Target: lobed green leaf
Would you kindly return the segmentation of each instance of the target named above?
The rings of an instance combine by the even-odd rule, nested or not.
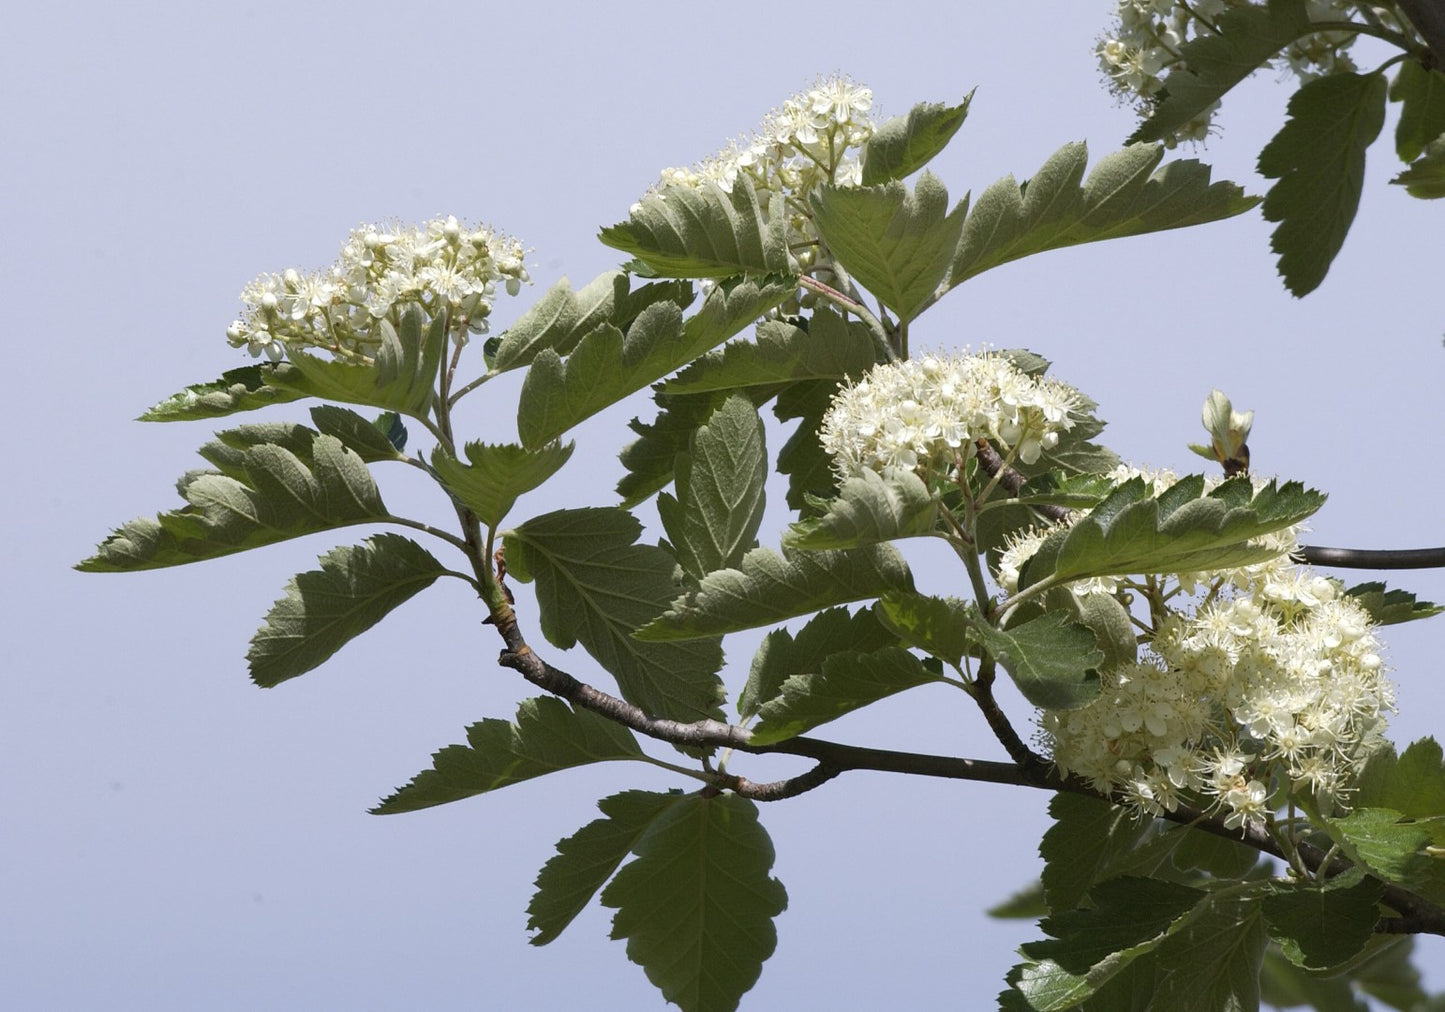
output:
[[[1399,158],[1406,163],[1414,161],[1424,154],[1429,144],[1445,134],[1445,74],[1438,69],[1428,70],[1418,62],[1407,61],[1401,64],[1389,91],[1389,100],[1402,103],[1399,121],[1396,130],[1396,147]]]
[[[1369,612],[1373,621],[1380,625],[1395,624],[1430,617],[1445,611],[1441,606],[1427,601],[1418,600],[1413,593],[1399,589],[1387,589],[1383,582],[1365,582],[1350,588],[1345,592]]]
[[[1259,154],[1258,169],[1261,175],[1279,180],[1264,199],[1263,214],[1267,220],[1280,223],[1272,234],[1271,247],[1279,256],[1278,269],[1289,291],[1301,297],[1318,287],[1343,244],[1357,209],[1365,173],[1365,152],[1383,127],[1387,88],[1384,74],[1334,74],[1305,83],[1289,100],[1287,122]]]
[[[871,186],[907,177],[921,168],[944,149],[966,119],[973,95],[971,91],[960,104],[951,106],[943,103],[920,103],[914,106],[907,115],[894,117],[880,124],[864,146],[862,153],[862,186]]]
[[[560,444],[555,441],[532,451],[513,444],[493,445],[470,441],[462,449],[468,463],[462,463],[439,446],[432,451],[431,460],[435,474],[445,488],[486,526],[495,528],[511,510],[519,496],[540,486],[560,470],[570,458],[575,443]]]
[[[678,455],[676,470],[677,499],[664,493],[658,499],[659,515],[685,572],[697,580],[712,571],[738,566],[746,552],[756,546],[764,508],[764,486],[768,469],[763,423],[750,399],[735,393],[692,435],[690,452]]]
[[[599,238],[603,244],[630,254],[662,277],[723,279],[745,275],[788,274],[793,271],[786,241],[786,214],[780,195],[770,195],[766,214],[749,179],[740,175],[728,193],[711,183],[699,189],[676,185],[644,197],[625,222],[601,230]]]
[[[1052,709],[1071,709],[1085,705],[1099,695],[1098,670],[1105,658],[1092,630],[1057,613],[1047,613],[1007,630],[997,629],[977,618],[970,627],[983,645],[1007,671],[1024,697],[1034,706]]]
[[[266,376],[272,365],[258,364],[225,371],[216,381],[191,385],[150,407],[137,419],[141,421],[164,422],[220,417],[299,399],[303,394],[278,388],[267,383]]]
[[[777,943],[773,921],[787,906],[784,886],[769,874],[774,860],[773,845],[758,820],[755,804],[730,793],[711,797],[692,795],[672,804],[656,816],[634,848],[637,858],[621,869],[602,892],[601,903],[615,909],[611,938],[627,940],[627,957],[641,966],[666,999],[688,1012],[723,1012],[737,1008],[741,996],[754,985]]]
[[[843,480],[837,497],[828,501],[823,515],[794,522],[783,534],[782,542],[788,548],[810,550],[853,548],[911,537],[938,534],[939,503],[920,478],[911,471],[897,471],[885,477],[873,471],[867,471]]]
[[[1445,135],[1427,144],[1423,155],[1391,180],[1391,184],[1404,186],[1409,194],[1419,199],[1439,199],[1445,196]]]
[[[889,545],[880,545],[867,548],[817,552],[777,552],[762,547],[746,554],[740,567],[707,574],[698,588],[678,597],[666,612],[638,631],[636,638],[647,641],[687,640],[769,625],[835,605],[877,597],[889,590],[913,590],[912,578],[901,556]]]
[[[880,624],[867,608],[851,615],[844,607],[825,609],[814,616],[795,635],[784,628],[771,631],[764,638],[753,658],[748,679],[738,699],[738,711],[743,720],[755,716],[762,705],[778,696],[789,676],[821,672],[828,658],[838,652],[874,652],[897,644],[899,640]]]
[[[400,426],[399,415],[393,412],[383,413],[372,423],[357,413],[337,405],[323,404],[311,408],[309,413],[318,431],[333,436],[367,463],[382,461],[397,461],[405,459],[393,436]],[[399,437],[403,446],[405,442],[405,429],[401,426]]]
[[[1383,884],[1356,871],[1321,883],[1305,882],[1276,883],[1273,891],[1262,900],[1262,909],[1270,936],[1280,943],[1287,958],[1296,965],[1317,970],[1334,969],[1360,953],[1374,936]]]
[[[724,689],[716,674],[723,660],[719,639],[703,635],[688,643],[645,642],[631,634],[657,616],[683,588],[675,576],[677,564],[672,554],[657,546],[634,544],[642,529],[637,519],[619,508],[560,510],[531,519],[504,534],[509,573],[524,581],[535,581],[541,628],[549,643],[566,650],[579,641],[591,656],[616,678],[623,697],[655,716],[688,721],[720,717]]]
[[[585,710],[574,710],[554,696],[522,700],[514,723],[490,717],[466,728],[467,745],[450,745],[433,754],[433,768],[420,773],[372,809],[373,815],[414,811],[467,798],[567,768],[607,761],[640,759],[643,754],[631,732],[618,723]]]
[[[253,637],[247,655],[251,677],[257,684],[267,688],[318,667],[351,640],[382,620],[386,615],[449,571],[414,541],[397,534],[383,532],[357,546],[340,546],[320,558],[321,569],[300,574],[287,583],[284,596],[272,606],[261,629]]]
[[[1086,144],[1073,142],[1053,154],[1034,177],[1021,186],[1011,175],[991,185],[977,200],[967,218],[946,286],[951,287],[984,271],[1016,259],[1057,248],[1196,225],[1238,215],[1259,203],[1231,182],[1210,183],[1210,169],[1195,160],[1177,160],[1156,169],[1164,154],[1160,145],[1136,144],[1103,158],[1081,186],[1087,158]]]
[[[958,670],[962,670],[963,656],[978,653],[978,647],[968,634],[971,623],[977,620],[977,607],[956,598],[941,598],[912,592],[888,591],[874,605],[873,612],[884,626],[909,646],[921,649]]]
[[[836,651],[825,659],[820,672],[790,675],[782,684],[779,693],[766,701],[759,710],[759,721],[752,730],[752,743],[769,744],[785,740],[865,706],[909,688],[942,680],[937,673],[928,669],[916,656],[899,647],[885,647],[874,652]]]
[[[967,215],[967,200],[949,211],[947,190],[937,177],[925,171],[911,193],[899,180],[875,187],[825,187],[811,197],[815,225],[834,258],[865,288],[870,291],[904,323],[915,317],[932,300],[949,267]]]

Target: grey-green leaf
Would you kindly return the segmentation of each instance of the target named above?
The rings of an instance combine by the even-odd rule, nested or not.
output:
[[[1068,709],[1083,706],[1099,695],[1098,670],[1105,659],[1091,630],[1056,613],[1047,613],[1008,630],[995,629],[980,619],[973,624],[973,630],[986,648],[1008,672],[1023,695],[1030,703],[1041,708]]]
[[[318,431],[336,438],[360,457],[366,463],[388,460],[403,460],[403,455],[388,435],[391,424],[384,429],[355,412],[337,405],[323,404],[311,408],[309,412]],[[399,422],[396,413],[385,413],[377,422]]]
[[[785,628],[770,631],[764,638],[753,658],[748,679],[738,699],[738,711],[743,720],[754,716],[762,705],[777,696],[790,676],[822,672],[825,661],[835,653],[849,651],[869,653],[898,644],[898,638],[882,625],[871,610],[865,608],[851,615],[846,608],[837,607],[824,610],[815,615],[795,635]]]
[[[774,194],[766,216],[750,180],[740,175],[728,193],[709,183],[699,190],[677,185],[644,197],[626,222],[603,229],[598,236],[605,245],[631,254],[662,277],[726,279],[743,275],[786,274],[792,271],[786,240],[786,213],[780,196]]]
[[[1413,593],[1399,589],[1387,589],[1383,582],[1365,582],[1350,588],[1345,592],[1369,612],[1374,622],[1383,626],[1430,617],[1445,611],[1440,605],[1417,599]]]
[[[763,704],[759,711],[760,722],[751,730],[754,744],[770,744],[787,739],[908,688],[941,680],[939,675],[925,667],[916,656],[901,648],[887,647],[871,653],[837,652],[826,658],[819,673],[792,675],[783,682],[780,693]]]
[[[862,185],[869,186],[907,177],[922,167],[943,150],[966,119],[973,95],[972,91],[958,106],[939,103],[921,103],[914,106],[906,116],[894,117],[880,124],[862,149]]]
[[[873,187],[825,187],[812,197],[815,224],[833,256],[850,274],[904,322],[913,319],[931,299],[947,272],[962,231],[967,208],[967,200],[949,211],[947,190],[935,176],[925,171],[911,193],[901,181]]]
[[[676,599],[665,613],[637,632],[637,638],[650,641],[688,640],[769,625],[835,605],[877,597],[890,590],[913,590],[912,576],[899,553],[887,544],[867,548],[817,552],[778,552],[762,547],[746,554],[740,568],[709,573],[698,588]]]
[[[713,571],[738,566],[746,552],[755,547],[764,509],[764,486],[768,469],[763,423],[749,398],[735,394],[722,404],[692,438],[690,452],[679,456],[677,468],[677,499],[663,493],[658,502],[659,515],[685,571],[697,580]]]
[[[433,754],[433,769],[423,771],[372,809],[373,815],[408,812],[460,800],[563,769],[604,761],[640,759],[642,752],[629,730],[614,722],[585,710],[575,710],[554,697],[527,698],[519,706],[515,722],[489,718],[467,727],[467,745],[450,745]]]
[[[783,544],[790,548],[810,550],[859,547],[904,538],[937,534],[939,504],[919,477],[911,471],[898,470],[885,477],[869,470],[843,481],[837,498],[830,500],[824,515],[796,522],[784,533]]]
[[[978,652],[976,646],[971,647],[968,631],[972,622],[979,620],[976,607],[956,598],[942,598],[910,592],[890,591],[882,596],[872,609],[884,625],[909,645],[923,650],[958,670],[962,669],[962,660],[965,655]]]
[[[1011,175],[993,184],[978,198],[969,214],[947,283],[950,287],[1000,264],[1051,249],[1189,226],[1224,219],[1247,211],[1259,202],[1231,182],[1210,183],[1210,168],[1192,160],[1176,160],[1156,169],[1165,154],[1160,145],[1136,144],[1103,158],[1081,186],[1088,153],[1084,143],[1072,143],[1058,150],[1025,185],[1018,184]]]
[[[432,452],[432,465],[442,484],[486,526],[495,528],[510,511],[519,496],[538,487],[560,470],[570,458],[575,444],[548,443],[535,450],[528,450],[514,444],[493,445],[470,441],[462,449],[468,463],[462,463],[439,446]]]
[[[655,716],[688,721],[720,717],[723,688],[716,674],[723,658],[719,639],[705,636],[688,643],[643,642],[631,634],[661,613],[684,588],[675,578],[676,559],[661,547],[634,544],[642,529],[637,519],[619,509],[598,508],[556,511],[530,520],[505,533],[506,556],[511,574],[521,580],[535,580],[541,628],[548,641],[564,650],[579,641],[591,656],[616,678],[623,697]]]
[[[623,272],[614,270],[601,274],[580,290],[574,291],[565,277],[560,280],[514,322],[503,336],[493,361],[493,367],[498,373],[528,365],[544,347],[562,355],[569,354],[581,339],[602,323],[609,321],[618,298],[618,289],[625,293],[629,285]]]
[[[657,817],[684,798],[680,793],[664,793],[630,790],[602,799],[598,804],[605,817],[591,822],[556,845],[557,853],[546,862],[535,882],[536,890],[528,907],[528,929],[539,932],[529,940],[534,945],[544,945],[557,938],[613,874]]]
[[[742,995],[754,985],[777,942],[773,921],[787,906],[786,890],[770,873],[774,859],[773,845],[759,822],[755,804],[730,793],[713,797],[690,796],[659,813],[634,849],[638,858],[622,868],[602,892],[601,903],[615,909],[611,938],[627,940],[627,957],[641,966],[666,999],[687,1012],[727,1012],[737,1007]]]
[[[339,547],[321,557],[321,569],[300,574],[287,583],[285,595],[272,606],[261,629],[253,636],[247,656],[253,681],[267,688],[320,666],[345,644],[383,619],[389,612],[431,584],[448,571],[418,544],[398,534],[384,533],[373,536],[360,545]]]
[[[304,395],[298,392],[280,389],[267,383],[265,377],[271,366],[258,364],[225,371],[218,380],[206,383],[194,384],[150,407],[139,417],[140,421],[165,422],[219,417],[298,399]]]

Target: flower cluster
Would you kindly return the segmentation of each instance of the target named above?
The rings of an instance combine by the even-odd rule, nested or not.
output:
[[[1179,49],[1187,42],[1215,32],[1214,21],[1231,7],[1241,5],[1245,0],[1118,0],[1116,7],[1117,27],[1100,41],[1095,52],[1113,91],[1145,112],[1161,90],[1167,72],[1183,65]],[[1355,65],[1348,52],[1359,35],[1353,31],[1323,31],[1298,39],[1279,54],[1274,63],[1282,72],[1292,72],[1304,81],[1323,76],[1354,71]],[[1307,13],[1311,23],[1351,22],[1375,24],[1411,36],[1416,33],[1391,5],[1362,4],[1351,0],[1307,0]],[[1182,126],[1169,142],[1202,140],[1208,134],[1217,102]]]
[[[872,105],[872,90],[843,76],[818,80],[811,89],[788,99],[780,109],[772,111],[753,135],[730,143],[721,151],[689,168],[665,168],[652,192],[660,193],[672,185],[698,188],[711,183],[730,193],[740,176],[750,180],[766,213],[768,194],[779,194],[785,198],[803,195],[823,184],[858,185],[862,171],[856,152],[872,135],[876,126],[868,115]],[[791,247],[800,251],[800,266],[805,270],[812,265],[812,241],[817,239],[807,219],[806,199],[788,204]]]
[[[1331,581],[1288,560],[1297,543],[1293,528],[1261,540],[1279,553],[1268,561],[1232,570],[1170,575],[1159,592],[1170,607],[1136,660],[1102,671],[1100,697],[1080,709],[1042,711],[1040,722],[1045,742],[1061,772],[1082,777],[1099,790],[1124,797],[1144,815],[1174,809],[1184,800],[1223,813],[1228,826],[1258,825],[1281,804],[1283,792],[1309,798],[1327,811],[1346,802],[1350,787],[1368,755],[1379,745],[1393,697],[1369,613]],[[1018,570],[1043,540],[1044,531],[1020,535],[1003,554],[996,575],[1002,586],[1016,585]],[[1076,594],[1124,594],[1127,579],[1082,581],[1069,588]],[[1174,483],[1167,471],[1143,474],[1157,492]],[[1114,476],[1122,481],[1138,473],[1123,468]]]
[[[449,215],[412,227],[364,225],[352,231],[336,263],[320,272],[306,275],[294,269],[259,277],[243,290],[244,315],[226,330],[230,344],[279,360],[289,348],[320,348],[344,357],[369,358],[379,343],[375,325],[384,318],[396,322],[404,305],[419,304],[432,314],[448,308],[460,335],[486,332],[498,281],[513,295],[529,279],[520,242],[484,227],[468,228]]]
[[[977,439],[989,439],[1025,463],[1033,463],[1076,423],[1074,413],[1081,403],[1077,390],[1063,383],[1027,374],[1003,354],[985,353],[925,357],[875,366],[859,383],[840,389],[823,420],[819,435],[823,448],[834,457],[835,469],[844,477],[868,470],[947,471],[961,458],[972,456]]]

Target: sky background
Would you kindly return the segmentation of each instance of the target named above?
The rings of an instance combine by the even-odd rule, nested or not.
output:
[[[0,695],[0,991],[15,1009],[662,1008],[595,903],[550,947],[529,947],[525,925],[532,880],[556,842],[596,816],[595,800],[623,789],[676,786],[664,773],[615,764],[584,768],[423,813],[377,818],[365,811],[481,717],[510,717],[528,686],[493,662],[500,645],[460,581],[442,581],[310,675],[262,692],[246,677],[245,646],[287,578],[348,537],[324,534],[197,566],[113,577],[71,571],[121,521],[181,504],[172,487],[218,424],[143,425],[134,416],[174,391],[251,361],[223,340],[242,286],[259,272],[327,265],[356,224],[450,213],[516,234],[530,247],[534,287],[497,307],[498,330],[564,273],[579,286],[620,259],[593,236],[619,219],[662,168],[705,157],[822,73],[844,72],[873,87],[879,119],[978,90],[967,124],[933,168],[957,198],[1011,172],[1024,179],[1064,142],[1087,139],[1095,158],[1119,147],[1135,122],[1102,88],[1092,52],[1111,9],[1102,1],[992,4],[828,4],[434,4],[16,5],[0,75],[0,190],[5,206],[0,282],[14,362],[9,394]],[[1445,368],[1438,248],[1442,210],[1388,186],[1393,152],[1375,146],[1358,220],[1324,287],[1301,302],[1281,289],[1258,213],[1204,228],[1055,252],[980,275],[913,326],[915,349],[987,343],[1033,348],[1100,404],[1108,443],[1134,463],[1189,469],[1202,399],[1215,386],[1255,413],[1254,466],[1328,490],[1311,542],[1354,547],[1421,547],[1441,543],[1439,393]],[[775,953],[744,1009],[987,1007],[1033,925],[980,914],[1035,877],[1048,795],[1017,789],[857,773],[762,812],[790,898]],[[998,759],[981,719],[932,686],[826,728],[827,738]],[[586,423],[562,480],[520,501],[515,520],[564,506],[611,505],[627,418],[651,411],[639,397]],[[1438,672],[1439,624],[1386,630],[1400,701],[1393,734],[1401,744],[1437,730],[1445,699]],[[1195,154],[1256,193],[1255,154],[1280,123],[1288,91],[1267,74],[1225,103],[1221,134]],[[462,418],[471,438],[515,439],[513,385]],[[391,508],[446,516],[436,494],[396,468],[380,475]],[[923,587],[947,592],[962,578],[912,551]],[[725,676],[736,694],[757,638],[737,637]],[[1401,573],[1392,583],[1445,599],[1445,578]],[[550,653],[555,663],[609,687],[585,654]],[[798,768],[748,760],[733,769],[760,781]],[[295,404],[239,419],[306,418]],[[1445,946],[1431,939],[1421,962],[1445,964]],[[774,545],[782,514],[774,510],[763,541]]]

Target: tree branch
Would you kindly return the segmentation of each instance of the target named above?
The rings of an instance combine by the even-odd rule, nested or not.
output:
[[[1437,568],[1445,567],[1445,548],[1381,550],[1347,549],[1318,546],[1301,546],[1292,558],[1313,565],[1352,569],[1391,570]]]

